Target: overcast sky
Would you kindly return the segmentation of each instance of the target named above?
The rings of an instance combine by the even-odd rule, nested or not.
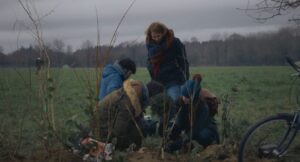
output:
[[[264,23],[259,23],[245,14],[246,13],[236,8],[246,8],[248,0],[136,0],[118,31],[118,36],[115,44],[125,41],[143,41],[145,37],[144,33],[148,25],[154,21],[160,21],[164,23],[175,31],[175,36],[183,40],[190,40],[191,37],[195,37],[200,41],[210,40],[212,35],[218,33],[222,35],[225,33],[230,34],[234,33],[245,34],[262,31],[276,30],[281,26],[287,24],[287,19],[280,18],[276,18]],[[40,16],[50,12],[50,14],[42,19],[42,24],[43,38],[46,42],[50,42],[56,39],[60,39],[64,41],[66,45],[72,45],[74,51],[79,48],[84,41],[89,40],[96,45],[97,34],[96,7],[98,12],[100,26],[100,38],[101,44],[109,44],[115,29],[125,11],[133,0],[32,0]],[[27,16],[17,0],[0,0],[0,44],[3,48],[5,53],[10,52],[21,46],[27,46],[31,44],[35,44],[34,39],[27,28],[32,26]]]

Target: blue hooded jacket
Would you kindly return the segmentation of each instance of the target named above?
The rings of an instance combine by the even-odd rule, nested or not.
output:
[[[200,95],[201,87],[200,83],[198,83],[194,80],[189,80],[185,82],[181,87],[181,95],[192,99],[197,99]]]
[[[209,108],[207,104],[201,101],[200,97],[201,85],[194,80],[188,80],[182,85],[181,90],[181,95],[187,97],[188,97],[194,101],[192,106],[193,108],[193,138],[201,144],[205,146],[205,147],[211,143],[209,142],[215,141],[219,144],[219,136],[217,126],[214,118],[210,116],[209,112]],[[177,118],[176,123],[177,128],[178,130],[172,135],[175,136],[177,132],[178,134],[183,130],[190,131],[190,111],[189,106],[187,107],[183,107]],[[184,105],[182,106],[186,106],[188,105]]]
[[[124,80],[126,79],[125,76],[124,72],[118,62],[113,63],[115,64],[110,64],[105,67],[102,77],[100,91],[99,95],[99,99],[100,101],[106,96],[113,91],[118,89],[122,87],[123,85]]]

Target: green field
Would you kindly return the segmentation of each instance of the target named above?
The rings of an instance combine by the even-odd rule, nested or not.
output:
[[[0,152],[0,156],[6,156],[13,152],[24,152],[39,149],[45,145],[42,141],[54,136],[51,132],[47,122],[54,123],[57,134],[62,140],[72,129],[72,122],[88,123],[89,118],[88,114],[94,106],[96,102],[96,74],[95,69],[71,68],[51,69],[50,76],[48,81],[44,71],[37,75],[34,69],[24,68],[20,69],[6,68],[1,68],[0,74],[0,150],[7,150]],[[221,103],[218,116],[216,116],[220,129],[221,135],[224,131],[222,125],[230,125],[226,129],[227,134],[226,138],[233,140],[237,143],[247,128],[256,121],[262,117],[280,112],[289,112],[295,110],[295,103],[290,101],[290,97],[289,93],[293,78],[291,75],[294,71],[288,67],[194,67],[190,70],[192,74],[199,73],[205,76],[201,86],[209,89],[219,96]],[[149,81],[149,75],[145,68],[139,68],[133,78],[144,82],[145,83]],[[227,108],[228,115],[226,121],[222,120],[223,108]]]

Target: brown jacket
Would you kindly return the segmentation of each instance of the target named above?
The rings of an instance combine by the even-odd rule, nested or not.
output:
[[[129,79],[124,82],[123,87],[113,92],[108,95],[100,102],[95,110],[95,114],[93,122],[94,133],[97,139],[99,139],[104,142],[108,142],[114,138],[118,139],[116,147],[118,149],[126,149],[130,144],[135,143],[139,147],[141,144],[142,137],[141,132],[140,120],[142,116],[142,109],[139,98],[141,94],[142,88],[142,82],[130,79]]]

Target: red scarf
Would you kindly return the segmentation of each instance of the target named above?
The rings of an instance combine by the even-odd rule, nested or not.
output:
[[[168,30],[168,32],[166,34],[166,47],[163,49],[162,49],[155,54],[155,56],[150,59],[151,64],[153,65],[153,70],[154,76],[157,76],[159,74],[160,70],[160,66],[161,64],[164,60],[165,55],[165,51],[170,48],[174,40],[174,34],[173,30]],[[148,42],[152,42],[154,40],[150,41],[149,40],[149,39],[147,36],[146,41]]]

